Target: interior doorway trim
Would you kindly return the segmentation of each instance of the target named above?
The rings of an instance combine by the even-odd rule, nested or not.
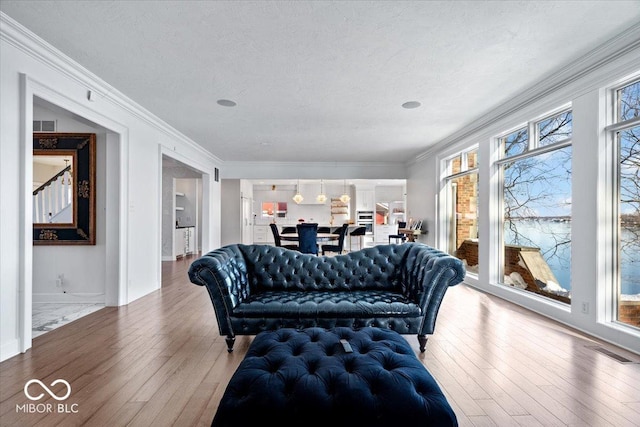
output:
[[[18,249],[19,255],[18,312],[18,344],[20,352],[25,352],[32,347],[32,312],[33,282],[32,201],[30,190],[33,178],[32,154],[33,112],[34,97],[40,98],[88,120],[112,132],[107,134],[107,141],[118,144],[118,154],[117,175],[119,179],[119,216],[112,224],[107,226],[117,230],[106,240],[106,266],[117,266],[117,274],[112,275],[115,280],[106,282],[105,297],[107,305],[121,305],[127,303],[128,259],[126,240],[128,233],[127,201],[128,197],[127,187],[128,177],[128,129],[120,124],[107,118],[59,92],[53,87],[35,79],[27,74],[20,73],[20,136],[21,145],[19,190],[20,194],[19,209],[21,210]]]
[[[175,152],[166,147],[160,145],[158,158],[159,172],[158,178],[159,182],[160,194],[157,211],[159,216],[159,226],[158,235],[160,236],[157,251],[157,259],[160,260],[158,273],[161,281],[161,268],[163,259],[162,252],[162,235],[163,205],[162,187],[163,173],[163,156],[173,159],[187,166],[201,174],[202,188],[202,200],[200,208],[201,222],[201,226],[200,235],[202,236],[199,242],[202,248],[206,248],[210,247],[210,242],[209,231],[212,227],[212,216],[210,210],[210,203],[212,195],[210,182],[214,168],[196,163],[190,159]],[[205,172],[209,168],[210,172]]]

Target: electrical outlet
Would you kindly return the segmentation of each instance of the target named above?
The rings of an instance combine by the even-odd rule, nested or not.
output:
[[[582,313],[584,314],[588,314],[589,312],[589,303],[587,302],[583,302],[582,305]]]
[[[60,288],[63,287],[64,283],[64,274],[58,274],[58,276],[56,280],[56,287]]]

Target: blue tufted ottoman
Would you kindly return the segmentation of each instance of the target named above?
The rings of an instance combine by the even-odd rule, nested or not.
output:
[[[249,348],[246,356],[229,382],[212,423],[212,427],[245,427],[266,425],[289,426],[325,426],[329,427],[350,426],[457,426],[457,418],[435,380],[417,358],[409,344],[396,332],[386,329],[368,327],[356,330],[344,326],[331,329],[313,328],[298,330],[286,328],[258,334]],[[341,344],[340,339],[346,339],[354,352],[348,353]]]

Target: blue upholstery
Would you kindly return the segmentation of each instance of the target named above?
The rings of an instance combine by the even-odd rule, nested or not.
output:
[[[318,224],[316,223],[304,223],[300,224],[297,224],[298,237],[298,241],[299,251],[306,254],[318,254],[317,236]]]
[[[288,328],[258,334],[248,349],[247,354],[232,377],[223,395],[211,427],[240,427],[274,425],[281,427],[316,426],[339,427],[425,426],[454,427],[458,425],[456,415],[435,380],[415,355],[409,344],[395,332],[378,328],[366,328],[356,331],[344,327],[332,329],[311,328],[300,331]],[[353,353],[346,353],[339,339],[347,339],[352,349]]]
[[[213,303],[220,335],[227,335],[228,350],[232,351],[235,335],[255,335],[262,331],[279,329],[285,327],[298,329],[318,326],[325,328],[340,326],[359,328],[370,326],[392,329],[401,334],[417,334],[423,352],[427,334],[433,334],[438,310],[447,288],[461,282],[465,274],[464,266],[459,259],[420,243],[406,243],[402,245],[381,245],[331,257],[311,255],[268,245],[229,245],[210,252],[193,262],[189,270],[189,277],[194,284],[205,286]]]

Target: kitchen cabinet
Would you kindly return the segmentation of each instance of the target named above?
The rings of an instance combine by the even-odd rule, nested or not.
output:
[[[253,232],[253,240],[255,244],[275,244],[272,233],[269,225],[255,225]]]
[[[183,257],[187,255],[191,254],[195,252],[195,227],[181,227],[175,229],[174,244],[174,250],[176,258]]]
[[[185,240],[184,229],[180,228],[175,229],[174,244],[174,253],[177,258],[181,257],[185,255]]]
[[[375,205],[374,190],[370,189],[356,189],[356,203],[355,201],[357,211],[375,211]]]
[[[374,234],[376,243],[389,243],[389,236],[392,235],[397,234],[398,225],[386,225],[376,224],[374,228]]]
[[[195,251],[195,227],[186,227],[185,230],[185,250],[186,254],[193,254]]]

